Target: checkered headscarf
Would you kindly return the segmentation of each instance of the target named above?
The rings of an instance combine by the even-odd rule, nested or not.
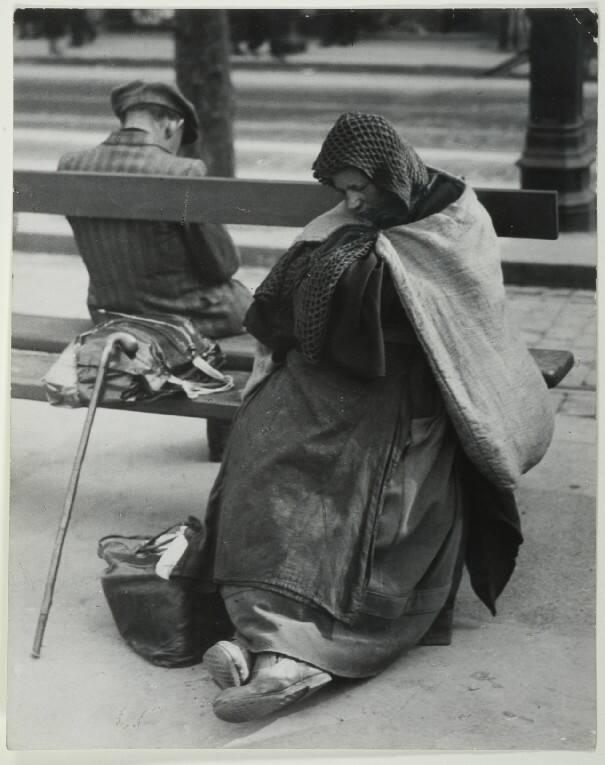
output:
[[[329,132],[312,167],[314,177],[324,184],[330,184],[333,175],[346,167],[353,167],[365,173],[377,186],[394,194],[409,209],[415,196],[424,189],[429,179],[427,168],[411,145],[402,139],[389,121],[379,115],[349,112],[341,115]]]

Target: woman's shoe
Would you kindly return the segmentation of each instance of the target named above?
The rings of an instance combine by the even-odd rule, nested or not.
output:
[[[213,707],[216,717],[229,722],[243,722],[258,719],[279,711],[288,705],[307,697],[332,680],[331,675],[309,664],[273,653],[262,653],[257,655],[250,682],[240,687],[227,688],[214,700]]]
[[[247,682],[250,676],[251,654],[245,647],[236,641],[219,641],[206,651],[203,657],[203,661],[212,679],[221,689],[237,687]]]

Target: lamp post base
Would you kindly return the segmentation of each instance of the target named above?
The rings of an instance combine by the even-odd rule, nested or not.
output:
[[[584,19],[580,12],[567,9],[532,9],[527,11],[532,23],[530,35],[530,83],[529,120],[523,154],[518,163],[521,173],[521,188],[534,190],[551,189],[558,191],[559,228],[564,231],[589,230],[596,225],[596,196],[591,187],[591,168],[595,155],[588,145],[586,125],[583,116],[583,75],[586,31],[581,27]]]

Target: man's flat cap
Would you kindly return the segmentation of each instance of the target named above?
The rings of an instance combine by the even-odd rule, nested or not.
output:
[[[141,80],[137,80],[115,88],[111,94],[111,103],[114,113],[121,119],[126,111],[133,107],[147,104],[161,106],[172,110],[179,114],[184,120],[183,143],[188,144],[193,143],[197,138],[199,131],[199,121],[193,105],[184,96],[176,86],[160,82],[145,82]]]

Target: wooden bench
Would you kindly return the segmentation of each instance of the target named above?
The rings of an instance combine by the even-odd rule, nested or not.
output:
[[[14,213],[22,212],[103,218],[203,222],[265,226],[301,227],[314,217],[336,204],[340,197],[334,190],[316,183],[257,181],[230,179],[196,179],[116,174],[64,173],[19,171],[14,174]],[[90,321],[19,314],[12,314],[12,396],[18,398],[45,400],[40,380],[58,353],[74,336],[90,327]],[[490,214],[498,236],[526,238],[556,239],[558,235],[556,192],[476,189],[478,196]],[[236,379],[236,390],[192,402],[182,397],[117,407],[133,411],[229,420],[240,405],[239,391],[252,365],[253,345],[251,336],[241,335],[219,341],[227,355],[227,367]],[[555,387],[573,366],[573,355],[567,351],[530,349],[549,387]]]

